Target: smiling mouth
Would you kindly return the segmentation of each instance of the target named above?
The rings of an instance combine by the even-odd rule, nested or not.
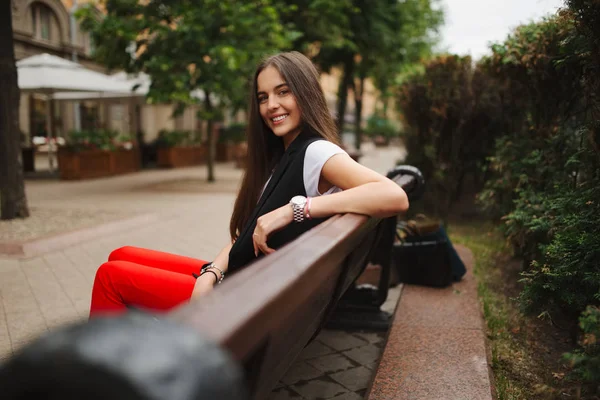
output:
[[[274,118],[271,118],[272,123],[276,125],[281,123],[287,118],[289,114],[285,114]]]

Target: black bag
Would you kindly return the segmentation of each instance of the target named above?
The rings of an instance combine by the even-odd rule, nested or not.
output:
[[[399,281],[404,283],[437,287],[445,287],[451,284],[454,279],[460,280],[464,272],[457,277],[453,276],[450,250],[452,246],[440,222],[436,220],[429,219],[422,215],[418,215],[415,220],[407,221],[401,221],[397,224],[396,235],[393,251],[393,258]]]

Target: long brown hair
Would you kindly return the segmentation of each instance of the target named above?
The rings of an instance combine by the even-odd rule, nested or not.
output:
[[[232,240],[236,239],[248,221],[252,212],[258,201],[261,191],[269,176],[284,152],[283,140],[279,137],[275,136],[264,122],[260,114],[257,96],[257,77],[265,68],[272,66],[277,69],[295,97],[298,106],[300,110],[303,129],[309,129],[314,133],[333,143],[339,144],[339,139],[334,122],[329,112],[323,91],[319,81],[319,73],[311,61],[301,53],[295,51],[278,54],[267,58],[258,66],[253,78],[249,108],[247,133],[248,149],[246,169],[236,201],[230,223],[230,233]]]

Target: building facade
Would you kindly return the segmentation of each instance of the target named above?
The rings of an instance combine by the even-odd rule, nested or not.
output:
[[[47,53],[78,62],[87,68],[105,73],[105,68],[92,60],[94,46],[89,35],[81,30],[76,20],[72,15],[76,8],[89,0],[13,0],[13,30],[15,54],[17,61],[37,54]],[[169,105],[147,105],[141,98],[136,101],[127,98],[107,100],[83,100],[78,102],[52,101],[51,123],[53,136],[66,138],[69,132],[75,128],[75,106],[80,109],[80,129],[108,128],[135,135],[142,134],[145,141],[152,141],[162,129],[182,129],[203,132],[205,124],[197,118],[195,110],[191,108],[178,117],[171,118],[173,107]],[[43,94],[29,93],[22,93],[20,105],[20,127],[23,134],[25,145],[30,144],[33,137],[46,137],[46,101],[50,101]],[[322,82],[330,108],[334,111],[337,98],[338,78],[335,72],[329,75],[323,75]],[[368,116],[375,110],[375,91],[370,85],[364,97],[363,115]],[[349,93],[347,117],[354,119],[352,95]],[[102,13],[98,10],[98,18],[102,18]]]
[[[13,34],[15,54],[17,61],[38,54],[46,53],[63,58],[76,61],[85,67],[105,74],[107,69],[91,60],[94,48],[89,35],[81,30],[76,20],[72,15],[77,6],[87,2],[86,0],[13,0]],[[194,130],[202,128],[202,123],[197,119],[194,110],[187,110],[181,117],[171,118],[172,105],[147,105],[142,102],[125,98],[109,100],[52,101],[52,125],[53,136],[65,138],[71,130],[75,129],[75,107],[80,108],[80,129],[96,129],[101,128],[112,129],[134,135],[142,131],[145,141],[152,141],[161,129],[181,129]],[[34,137],[46,137],[47,108],[45,95],[34,93],[22,93],[20,104],[20,126],[26,146],[32,143]],[[98,19],[103,16],[98,10]]]

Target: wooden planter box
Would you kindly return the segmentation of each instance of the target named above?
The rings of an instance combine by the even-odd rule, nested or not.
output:
[[[373,141],[376,147],[385,147],[389,145],[389,138],[379,135],[378,135],[373,138]]]
[[[235,158],[236,144],[231,142],[227,142],[223,143],[216,143],[216,162],[229,162],[234,160]]]
[[[238,144],[237,144],[234,149],[234,157],[235,167],[244,169],[246,167],[247,161],[247,142],[243,142]]]
[[[61,179],[68,180],[85,179],[103,177],[134,172],[140,170],[140,158],[138,148],[130,150],[118,150],[114,151],[98,150],[90,150],[78,152],[73,152],[62,149],[58,151],[58,164]]]
[[[207,150],[205,145],[199,146],[176,147],[164,148],[159,148],[157,152],[157,166],[164,168],[172,168],[197,165],[202,164],[206,162]]]

